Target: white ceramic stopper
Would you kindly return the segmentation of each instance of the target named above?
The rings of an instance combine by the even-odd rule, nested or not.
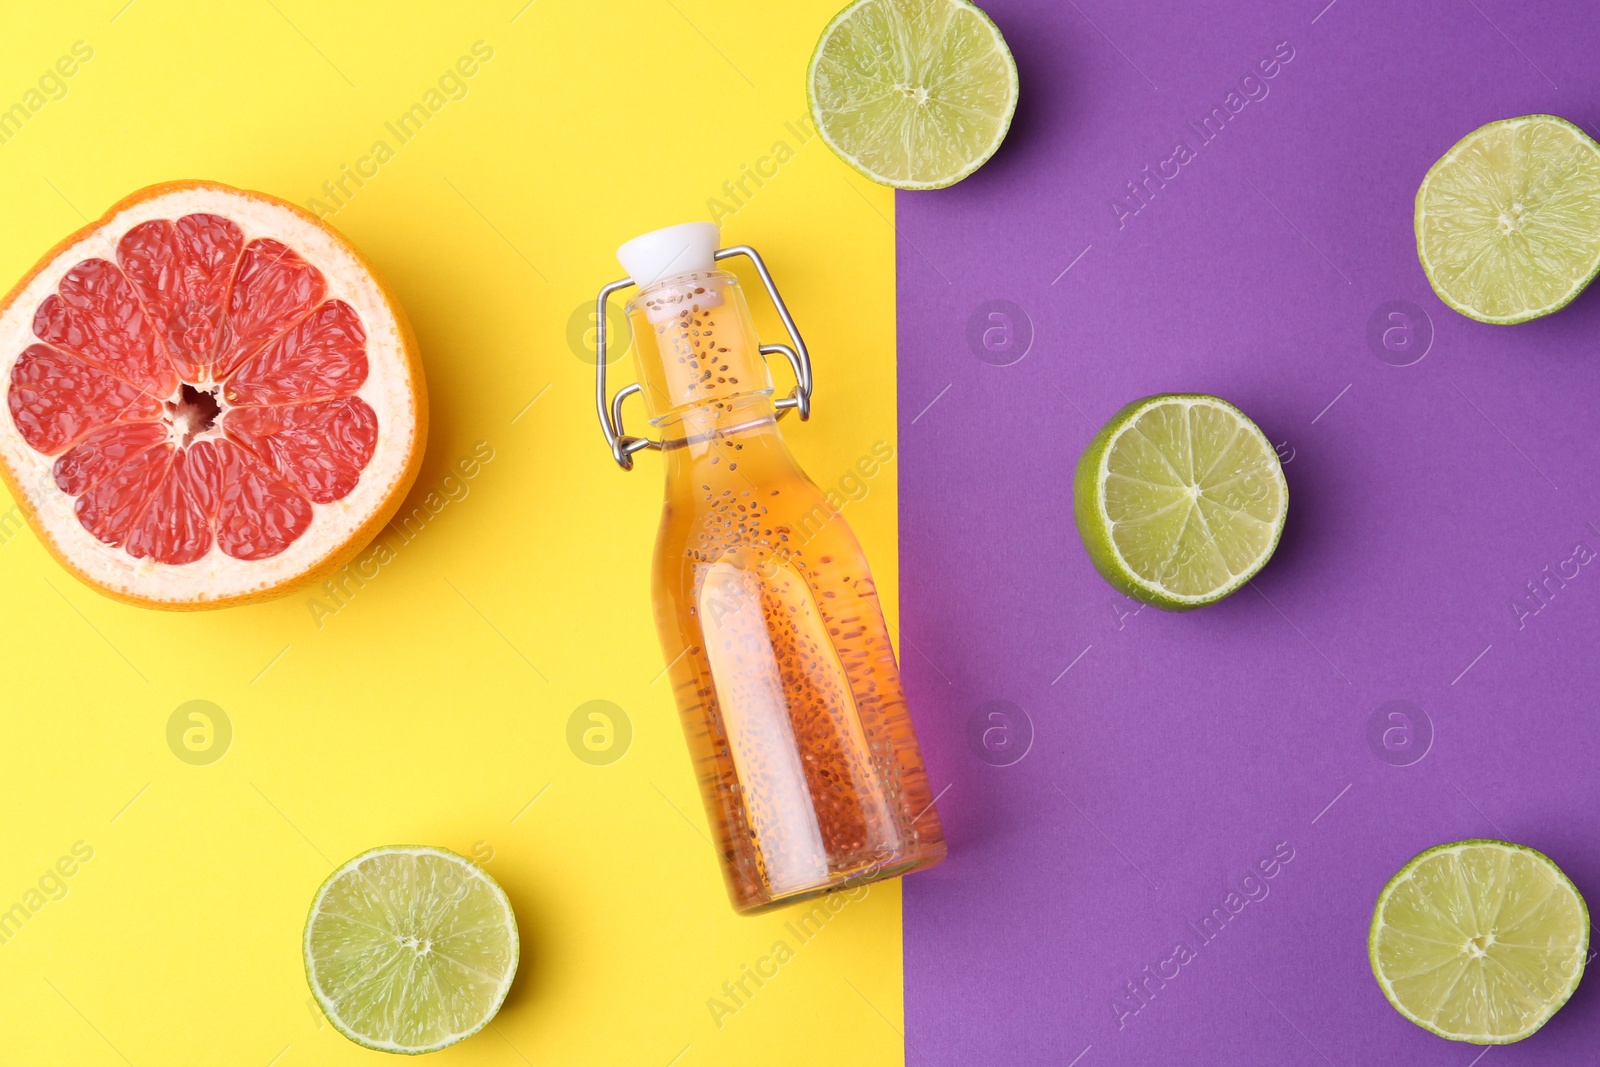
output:
[[[623,267],[638,287],[644,289],[660,281],[677,275],[715,269],[714,254],[720,243],[720,230],[716,224],[708,222],[691,222],[655,230],[631,239],[618,248],[617,256]]]

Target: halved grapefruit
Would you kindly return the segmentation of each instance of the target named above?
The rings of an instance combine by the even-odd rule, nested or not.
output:
[[[0,375],[8,384],[6,413],[0,413],[0,474],[45,545],[72,573],[112,598],[174,610],[217,607],[281,595],[349,561],[387,523],[416,476],[426,433],[426,397],[415,342],[404,316],[359,252],[316,218],[276,198],[211,182],[187,181],[152,186],[135,193],[52,250],[0,303]]]

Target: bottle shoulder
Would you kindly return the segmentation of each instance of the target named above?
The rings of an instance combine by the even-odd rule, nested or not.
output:
[[[720,560],[735,559],[743,566],[771,570],[774,564],[795,567],[803,574],[837,561],[866,577],[866,562],[841,505],[802,475],[777,484],[737,486],[700,485],[692,493],[668,494],[656,542],[655,569],[659,580],[690,591],[703,569]]]

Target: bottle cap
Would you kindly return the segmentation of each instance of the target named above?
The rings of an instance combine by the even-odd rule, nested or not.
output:
[[[617,257],[635,284],[642,290],[666,278],[682,274],[715,269],[714,255],[720,240],[720,230],[716,224],[708,222],[691,222],[655,230],[631,239],[618,248]]]

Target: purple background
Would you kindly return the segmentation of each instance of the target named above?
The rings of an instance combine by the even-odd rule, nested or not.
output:
[[[1021,69],[1021,104],[1007,144],[983,170],[954,189],[898,197],[903,665],[952,850],[946,865],[905,882],[907,1064],[1471,1064],[1482,1050],[1429,1036],[1389,1008],[1367,968],[1366,933],[1375,894],[1408,857],[1435,843],[1474,836],[1504,837],[1545,850],[1600,904],[1599,559],[1520,617],[1511,602],[1584,543],[1600,551],[1599,291],[1546,320],[1509,328],[1477,324],[1446,309],[1431,292],[1414,254],[1412,199],[1425,170],[1462,135],[1491,119],[1553,111],[1594,130],[1600,117],[1600,9],[1590,0],[1520,5],[1504,0],[1111,3],[1101,0],[987,0]],[[1214,392],[1237,402],[1281,448],[1293,503],[1282,545],[1256,583],[1220,605],[1183,616],[1133,609],[1092,571],[1071,521],[1070,472],[1093,430],[1130,399],[1175,389]],[[1281,40],[1295,51],[1268,87],[1120,228],[1110,203],[1181,140]],[[1522,1044],[1487,1051],[1482,1064],[1594,1062],[1600,1042],[1600,979],[1592,978],[1544,1030]],[[969,319],[989,300],[1014,301],[1032,322],[1032,348],[1010,367],[981,361],[967,341]],[[1437,336],[1419,363],[1390,366],[1367,343],[1368,318],[1393,299],[1419,306]],[[1393,767],[1368,744],[1368,718],[1391,699],[1420,706],[1436,736],[1419,762]],[[995,767],[969,741],[970,718],[989,700],[1014,701],[1036,734],[1020,762]],[[1207,945],[1188,929],[1282,841],[1295,858]],[[1112,1001],[1184,939],[1197,956],[1119,1027]]]

